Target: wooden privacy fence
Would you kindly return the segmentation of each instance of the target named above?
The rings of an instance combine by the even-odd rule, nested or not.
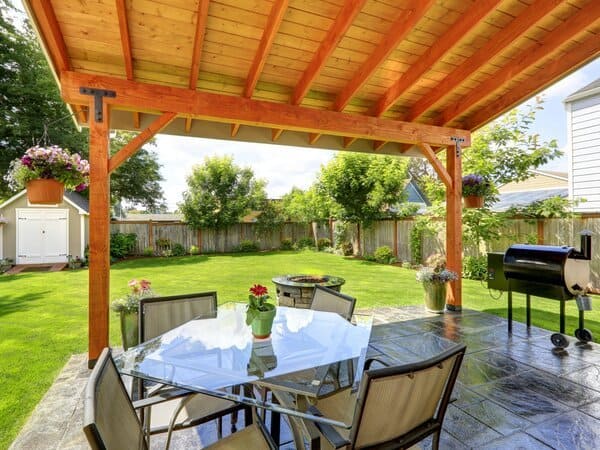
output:
[[[280,249],[283,239],[291,239],[293,243],[305,238],[313,238],[311,224],[295,223],[286,223],[278,230],[259,236],[255,223],[242,223],[217,232],[210,230],[193,230],[184,223],[178,222],[112,221],[111,232],[132,233],[137,234],[137,247],[134,252],[141,255],[147,247],[157,248],[158,239],[168,243],[167,247],[179,242],[187,252],[193,246],[198,247],[201,253],[211,253],[232,252],[243,240],[250,240],[256,243],[260,250]],[[522,219],[505,220],[500,240],[486,243],[478,248],[465,246],[464,255],[484,255],[489,251],[504,251],[513,243],[534,243],[550,245],[567,245],[579,248],[579,233],[586,229],[592,231],[592,278],[594,285],[600,287],[600,217],[596,215],[585,215],[572,219],[546,219],[533,222]],[[398,261],[409,261],[415,264],[423,261],[412,261],[410,241],[410,235],[415,223],[413,219],[377,221],[367,228],[354,225],[348,227],[346,239],[354,243],[355,254],[373,254],[378,247],[387,246],[391,248]],[[441,230],[437,234],[423,236],[421,252],[424,259],[434,253],[444,253],[445,245],[445,232]],[[318,224],[317,231],[318,237],[333,240],[335,223]]]

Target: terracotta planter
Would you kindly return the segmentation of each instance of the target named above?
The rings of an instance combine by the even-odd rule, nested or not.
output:
[[[480,196],[465,196],[464,199],[464,206],[467,208],[482,208],[484,204],[484,197]]]
[[[138,312],[130,312],[120,311],[120,320],[123,349],[126,350],[131,347],[135,346],[139,344],[139,333],[138,316]]]
[[[63,200],[64,188],[64,184],[54,179],[35,179],[28,182],[26,186],[28,199],[31,204],[60,204]]]
[[[446,302],[446,295],[447,283],[423,283],[423,285],[425,292],[424,298],[426,307],[429,312],[438,313],[443,313],[445,308]]]
[[[274,319],[276,314],[276,310],[274,305],[269,305],[274,307],[267,311],[259,311],[257,317],[253,320],[251,324],[253,336],[257,338],[262,339],[266,338],[270,336]]]

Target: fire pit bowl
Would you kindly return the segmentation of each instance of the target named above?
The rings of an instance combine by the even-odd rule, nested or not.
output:
[[[345,282],[344,278],[328,275],[294,274],[292,275],[285,275],[274,277],[272,280],[276,287],[277,297],[279,305],[300,308],[310,308],[313,293],[316,285],[324,286],[340,292],[342,286]]]

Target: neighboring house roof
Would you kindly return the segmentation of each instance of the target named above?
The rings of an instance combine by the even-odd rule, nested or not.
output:
[[[65,191],[64,196],[64,201],[72,206],[77,209],[80,214],[89,215],[89,203],[87,199],[78,193],[69,191]],[[26,190],[23,190],[6,200],[4,203],[0,204],[0,209],[4,208],[26,194]]]
[[[181,222],[185,220],[182,214],[163,213],[165,214],[130,214],[126,217],[116,219],[119,221],[142,221],[165,222]]]
[[[491,208],[496,211],[505,211],[512,207],[523,207],[539,201],[558,196],[564,198],[568,198],[568,175],[564,172],[537,170],[531,170],[533,176],[524,181],[505,184],[499,188],[499,200]]]
[[[568,103],[587,97],[597,94],[600,94],[600,78],[591,83],[576,91],[568,96],[563,102]]]

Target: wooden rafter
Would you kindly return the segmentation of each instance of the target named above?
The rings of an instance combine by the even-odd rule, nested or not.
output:
[[[563,42],[573,39],[583,34],[586,27],[600,21],[600,1],[594,1],[585,6],[569,19],[550,32],[532,49],[527,49],[518,56],[514,64],[507,66],[495,73],[464,97],[444,110],[441,114],[440,124],[448,123],[492,94],[513,78],[557,50]]]
[[[231,137],[236,137],[238,133],[240,128],[240,124],[231,124]]]
[[[295,105],[299,105],[309,90],[312,83],[326,63],[330,56],[337,47],[340,41],[366,2],[366,0],[349,0],[345,2],[335,20],[311,61],[304,72],[293,93],[291,103]]]
[[[138,112],[133,112],[133,125],[135,129],[139,129],[141,125],[140,124],[141,120],[140,113]]]
[[[317,141],[320,137],[320,135],[316,133],[309,133],[309,143],[312,145],[316,144]]]
[[[274,40],[282,21],[288,6],[289,0],[276,0],[273,5],[265,28],[251,67],[247,78],[244,90],[244,96],[250,99],[260,76]]]
[[[45,39],[44,42],[54,68],[59,72],[71,70],[68,54],[64,39],[52,5],[50,1],[42,0],[31,0],[29,3],[34,12],[37,19],[37,24],[41,30]],[[80,123],[87,123],[87,115],[80,105],[75,105],[73,108]]]
[[[572,49],[549,63],[545,64],[544,69],[538,72],[535,77],[532,77],[505,93],[495,101],[478,111],[468,119],[464,125],[468,129],[477,129],[522,102],[526,98],[542,90],[567,74],[576,70],[583,65],[600,55],[600,40],[597,35],[591,34],[587,39],[581,42]]]
[[[272,129],[272,140],[273,142],[277,141],[280,137],[284,130],[282,129]]]
[[[203,46],[209,7],[209,0],[199,0],[196,18],[196,25],[194,37],[194,43],[191,64],[188,86],[192,90],[196,90],[200,67]],[[192,118],[187,117],[185,121],[185,132],[188,133],[191,131],[192,123]]]
[[[117,92],[117,98],[106,98],[107,102],[124,109],[128,108],[144,112],[159,111],[171,111],[183,115],[191,115],[197,118],[212,121],[273,128],[279,128],[287,130],[327,134],[373,140],[408,143],[424,142],[439,146],[453,145],[452,137],[457,136],[465,139],[464,147],[470,146],[470,135],[469,131],[392,120],[303,107],[206,92],[191,92],[187,89],[130,81],[112,77],[71,72],[63,72],[61,76],[61,92],[64,100],[76,104],[84,104],[89,100],[78,91],[81,86],[111,89]]]
[[[167,112],[161,115],[150,124],[146,129],[141,132],[110,158],[108,165],[108,172],[111,173],[115,170],[131,156],[137,152],[145,143],[158,133],[172,121],[177,117],[177,113]]]
[[[403,120],[414,121],[435,105],[449,94],[495,56],[525,33],[536,23],[547,15],[559,4],[561,0],[541,0],[532,4],[523,12],[501,30],[489,39],[489,41],[459,66],[433,89],[411,107],[409,113],[402,117]]]
[[[416,0],[413,4],[411,9],[397,19],[390,28],[390,30],[376,49],[369,57],[346,86],[342,90],[338,95],[335,101],[333,110],[342,111],[351,99],[386,60],[404,38],[413,28],[435,1],[436,0]]]
[[[372,112],[375,116],[380,117],[409,89],[429,70],[439,61],[443,58],[446,53],[456,45],[479,23],[491,13],[502,0],[480,0],[473,5],[473,7],[466,12],[413,64],[409,68],[380,99]]]
[[[349,137],[345,137],[347,136],[343,137],[343,147],[345,148],[349,148],[357,139],[358,138]]]
[[[130,37],[125,0],[116,0],[116,5],[119,27],[119,31],[126,76],[128,80],[134,80],[133,61]],[[138,112],[133,112],[133,118],[134,126],[136,129],[140,127],[140,116]]]
[[[429,144],[425,143],[417,143],[417,145],[423,154],[433,167],[440,178],[447,188],[448,189],[453,189],[453,180],[452,178],[444,166],[438,158],[433,150]]]

